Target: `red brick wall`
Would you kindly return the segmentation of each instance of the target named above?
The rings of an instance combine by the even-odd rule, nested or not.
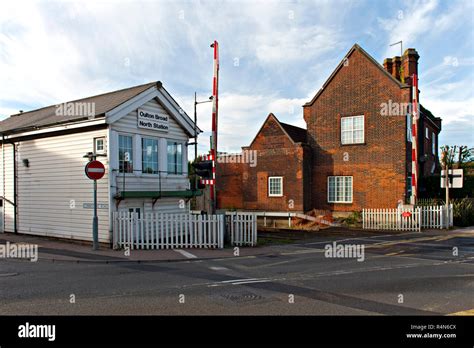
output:
[[[366,208],[384,208],[395,207],[400,199],[405,200],[406,188],[407,166],[406,116],[381,116],[381,103],[396,102],[409,102],[410,88],[402,89],[370,61],[357,49],[348,57],[348,63],[339,70],[314,103],[304,108],[304,117],[307,123],[309,140],[312,151],[312,206],[318,209],[328,209],[336,211],[351,211]],[[327,203],[327,177],[333,175],[353,175],[353,204],[338,203]],[[357,145],[341,145],[340,132],[340,117],[365,115],[365,144]],[[349,161],[344,161],[345,152]]]
[[[219,208],[234,208],[250,210],[281,211],[303,211],[308,208],[305,204],[304,185],[308,186],[309,160],[311,154],[306,146],[299,144],[294,144],[282,130],[275,119],[270,116],[250,147],[243,148],[244,151],[257,151],[257,163],[255,167],[245,164],[238,166],[225,163],[219,163],[217,178],[217,184]],[[269,176],[283,176],[283,197],[268,197],[268,180]],[[241,174],[231,176],[232,172]],[[304,166],[306,163],[306,171]]]
[[[217,163],[217,189],[221,191],[217,195],[217,206],[221,209],[235,209],[243,207],[242,182],[242,176],[243,164],[239,163]],[[225,191],[224,191],[220,188],[225,188]]]

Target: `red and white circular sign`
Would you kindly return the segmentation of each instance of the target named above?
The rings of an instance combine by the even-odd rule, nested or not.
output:
[[[96,160],[91,161],[86,164],[85,168],[85,173],[88,178],[92,180],[97,180],[101,179],[104,175],[105,173],[105,169],[104,165],[100,162]]]
[[[406,218],[411,217],[412,214],[410,212],[406,211],[402,213],[402,217]]]

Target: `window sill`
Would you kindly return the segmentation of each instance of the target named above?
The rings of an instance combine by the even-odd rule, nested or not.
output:
[[[117,176],[122,177],[124,176],[129,177],[136,176],[136,174],[134,173],[129,173],[117,172]]]
[[[172,173],[166,173],[162,174],[162,176],[167,177],[187,177],[187,173],[176,174]]]
[[[160,174],[158,173],[141,173],[136,176],[146,177],[149,177],[156,178],[160,177]]]
[[[345,147],[346,146],[360,146],[362,145],[363,146],[368,144],[365,142],[362,143],[356,143],[344,144],[340,143],[340,145]]]

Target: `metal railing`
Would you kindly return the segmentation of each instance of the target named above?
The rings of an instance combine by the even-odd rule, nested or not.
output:
[[[141,170],[134,169],[134,170],[123,171],[121,172],[117,169],[112,169],[113,174],[115,178],[115,186],[117,190],[116,195],[120,195],[121,192],[125,192],[126,190],[127,176],[130,180],[134,180],[136,177],[135,173],[145,174],[149,178],[152,180],[158,180],[158,191],[161,197],[162,191],[162,181],[163,179],[162,174],[182,175],[184,173],[178,173],[166,171],[158,171],[151,173]]]

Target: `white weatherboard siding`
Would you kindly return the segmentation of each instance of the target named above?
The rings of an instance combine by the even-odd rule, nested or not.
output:
[[[181,191],[189,188],[189,181],[187,177],[187,149],[186,144],[188,140],[188,136],[183,129],[176,121],[154,98],[143,105],[139,108],[150,113],[157,113],[161,115],[168,115],[169,119],[169,129],[167,132],[140,128],[137,127],[137,110],[132,111],[115,122],[111,124],[111,142],[115,151],[114,158],[111,163],[111,167],[116,169],[114,173],[115,178],[112,178],[112,186],[116,186],[114,192],[118,192],[123,190],[123,173],[118,173],[118,138],[119,134],[134,136],[134,145],[133,162],[134,174],[125,174],[125,191],[159,191],[160,175],[146,174],[141,173],[142,164],[141,141],[141,137],[153,138],[158,140],[158,154],[159,170],[164,172],[167,171],[167,140],[171,140],[179,142],[183,144],[183,169],[184,173],[180,175],[161,173],[161,191]],[[163,199],[158,200],[158,202],[162,201]]]
[[[84,203],[89,204],[93,202],[93,181],[87,178],[84,171],[84,167],[88,160],[82,157],[88,152],[92,152],[94,147],[93,139],[97,137],[107,137],[107,129],[23,141],[17,143],[18,203],[18,210],[17,221],[19,233],[31,234],[92,241],[92,224],[93,210],[82,207]],[[108,157],[100,157],[99,160],[105,165],[106,173],[102,179],[98,180],[98,203],[109,204],[108,171]],[[99,225],[99,242],[110,242],[108,209],[98,209]],[[6,197],[13,200],[13,175],[11,169],[6,166]],[[13,231],[13,208],[6,202],[6,231]],[[24,166],[22,159],[29,159],[29,167]],[[8,146],[4,150],[11,152]],[[13,163],[10,158],[6,163]]]
[[[1,169],[0,177],[1,183],[0,189],[2,193],[1,195],[5,198],[3,203],[4,229],[6,231],[13,231],[14,227],[14,206],[6,201],[14,202],[14,192],[13,185],[11,179],[13,176],[13,146],[6,143],[0,152],[1,159],[0,163]]]
[[[163,213],[170,214],[183,213],[187,214],[189,211],[189,204],[185,203],[185,207],[181,209],[180,202],[181,198],[162,198],[157,200],[154,207],[151,199],[143,199],[133,198],[131,199],[126,199],[120,202],[119,207],[119,211],[127,211],[131,208],[140,208],[142,213],[142,214],[155,213]]]
[[[17,195],[17,229],[18,233],[81,240],[92,241],[93,193],[93,181],[86,177],[84,168],[89,159],[83,157],[86,153],[94,151],[94,139],[100,137],[105,138],[106,157],[97,157],[106,167],[106,174],[98,182],[99,241],[107,243],[112,241],[112,211],[139,208],[142,215],[153,212],[172,213],[189,213],[189,204],[181,198],[159,198],[153,206],[151,198],[137,198],[120,200],[118,208],[114,196],[124,188],[121,175],[118,171],[118,134],[133,136],[133,163],[134,173],[126,174],[125,191],[159,191],[161,177],[161,191],[183,191],[189,189],[189,180],[187,176],[187,144],[189,136],[175,118],[180,119],[179,115],[172,116],[155,98],[137,107],[147,112],[167,115],[169,119],[169,129],[164,131],[137,128],[137,108],[122,117],[118,113],[115,121],[110,124],[108,129],[89,131],[77,129],[77,133],[61,135],[42,134],[42,138],[20,141],[16,141]],[[0,190],[5,199],[3,204],[4,220],[4,231],[14,232],[14,206],[6,201],[14,202],[13,146],[5,143],[0,152]],[[142,137],[158,139],[158,161],[161,174],[142,174]],[[183,174],[167,174],[167,143],[168,139],[183,144]],[[29,164],[28,168],[24,163],[27,159]]]

